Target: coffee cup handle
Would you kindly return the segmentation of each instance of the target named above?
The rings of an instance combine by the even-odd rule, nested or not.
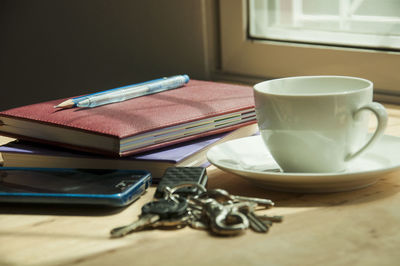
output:
[[[353,113],[353,118],[360,112],[365,110],[369,110],[370,111],[376,116],[377,120],[377,127],[373,135],[367,143],[361,148],[357,151],[351,154],[347,155],[346,160],[347,161],[353,159],[358,156],[380,139],[380,138],[383,134],[387,124],[388,116],[386,110],[382,104],[375,102],[373,102],[363,106],[357,110]]]

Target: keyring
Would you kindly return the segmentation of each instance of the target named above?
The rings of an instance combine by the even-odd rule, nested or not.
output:
[[[199,189],[203,193],[207,191],[205,187],[203,185],[193,182],[184,182],[186,183],[179,184],[173,187],[169,187],[170,191],[171,194],[175,193],[178,189],[186,187],[195,187]],[[170,192],[168,191],[167,191],[168,193]]]

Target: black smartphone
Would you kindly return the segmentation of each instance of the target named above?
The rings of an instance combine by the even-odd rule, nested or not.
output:
[[[151,184],[152,179],[150,173],[146,171],[136,170],[115,170],[93,169],[40,168],[30,168],[0,167],[0,202],[27,203],[46,203],[95,205],[124,206],[130,204],[141,196]]]

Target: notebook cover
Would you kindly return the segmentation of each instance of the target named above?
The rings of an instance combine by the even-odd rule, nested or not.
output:
[[[4,116],[19,119],[25,119],[31,121],[88,132],[92,134],[106,135],[114,138],[121,139],[143,133],[215,116],[247,109],[254,108],[254,101],[252,87],[246,86],[196,80],[192,80],[183,87],[129,100],[123,102],[91,108],[56,109],[53,107],[67,99],[61,99],[19,107],[0,112],[0,118]],[[218,129],[192,136],[153,145],[116,155],[124,156],[177,143],[212,134],[225,132],[256,121],[252,121],[244,124]],[[97,149],[72,146],[67,143],[54,143],[67,147],[96,152],[101,152],[101,147]],[[25,139],[32,139],[27,131],[23,136],[19,135],[14,137]],[[38,141],[46,141],[45,138]]]

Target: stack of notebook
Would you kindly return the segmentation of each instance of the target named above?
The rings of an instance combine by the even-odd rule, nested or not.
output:
[[[251,124],[229,132],[217,134],[173,145],[147,152],[120,158],[115,158],[56,147],[48,145],[22,141],[16,141],[0,147],[0,152],[3,158],[3,166],[8,167],[40,167],[63,168],[109,169],[145,169],[151,172],[154,179],[160,178],[166,169],[173,166],[207,166],[206,153],[213,146],[226,141],[242,137],[251,135],[256,132],[257,128],[256,124]]]
[[[252,89],[247,86],[192,80],[187,84],[180,88],[112,104],[91,108],[56,109],[53,107],[66,99],[62,99],[20,107],[0,112],[0,134],[18,139],[19,141],[2,147],[0,151],[3,156],[5,166],[48,167],[104,168],[149,169],[155,178],[161,175],[165,168],[172,165],[197,166],[205,163],[205,152],[213,145],[227,140],[251,135],[257,130]]]

